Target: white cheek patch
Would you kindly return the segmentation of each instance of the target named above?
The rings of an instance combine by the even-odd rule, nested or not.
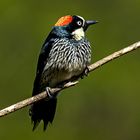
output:
[[[77,40],[81,40],[85,35],[83,28],[82,27],[72,32],[73,38]]]

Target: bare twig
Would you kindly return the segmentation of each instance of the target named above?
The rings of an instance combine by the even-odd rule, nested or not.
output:
[[[111,61],[112,60],[117,58],[132,51],[137,49],[140,48],[140,41],[138,42],[133,44],[125,48],[113,53],[113,54],[110,55],[94,63],[89,66],[88,65],[89,71],[89,72],[93,71],[103,65]],[[10,113],[15,112],[15,111],[32,104],[38,101],[47,97],[46,91],[43,92],[37,95],[24,100],[19,102],[4,109],[0,110],[0,117],[4,116]],[[75,82],[69,82],[62,87],[60,88],[50,88],[50,90],[51,94],[55,94],[59,91],[64,90],[62,89],[68,88],[77,84],[79,82],[77,81]],[[77,78],[78,80],[78,77]]]
[[[4,109],[0,110],[0,117],[4,116],[15,111],[27,106],[32,104],[33,103],[38,101],[47,97],[46,91],[43,92],[37,95],[24,100],[10,106]],[[51,94],[53,95],[54,94],[60,91],[69,87],[73,86],[79,82],[77,81],[73,82],[69,82],[66,84],[61,88],[51,88],[49,89]]]

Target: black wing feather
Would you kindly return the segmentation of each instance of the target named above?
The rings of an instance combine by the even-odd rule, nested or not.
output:
[[[45,41],[42,47],[41,51],[39,55],[37,67],[36,76],[34,82],[33,88],[33,92],[32,94],[33,96],[39,94],[40,90],[40,81],[42,73],[47,62],[47,59],[49,56],[50,51],[52,47],[53,41],[54,43],[53,35],[51,32]]]
[[[42,100],[38,102],[33,104],[30,109],[29,113],[34,126],[33,127],[33,131],[37,127],[41,120],[43,120],[44,124],[44,130],[46,129],[49,122],[52,123],[55,114],[57,99],[55,98],[53,98],[48,101],[46,100]],[[54,42],[57,36],[52,32],[51,32],[45,41],[42,47],[39,57],[37,67],[36,77],[34,83],[33,92],[32,94],[33,96],[39,94],[41,91],[40,87],[41,83],[41,79],[43,72],[45,66],[48,60],[50,51],[52,48]]]

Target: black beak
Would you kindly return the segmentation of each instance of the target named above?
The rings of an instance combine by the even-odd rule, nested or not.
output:
[[[87,29],[90,25],[98,23],[98,21],[90,20],[89,20],[85,22],[84,31],[88,30]]]

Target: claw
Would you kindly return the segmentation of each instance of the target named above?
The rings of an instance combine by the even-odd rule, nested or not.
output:
[[[51,94],[50,89],[49,87],[46,87],[46,94],[48,95],[48,99],[51,99],[55,97]]]
[[[88,76],[89,70],[87,66],[81,75],[81,79],[85,78],[84,77],[84,76]]]
[[[84,72],[85,74],[85,76],[88,76],[89,70],[89,68],[87,66]]]

